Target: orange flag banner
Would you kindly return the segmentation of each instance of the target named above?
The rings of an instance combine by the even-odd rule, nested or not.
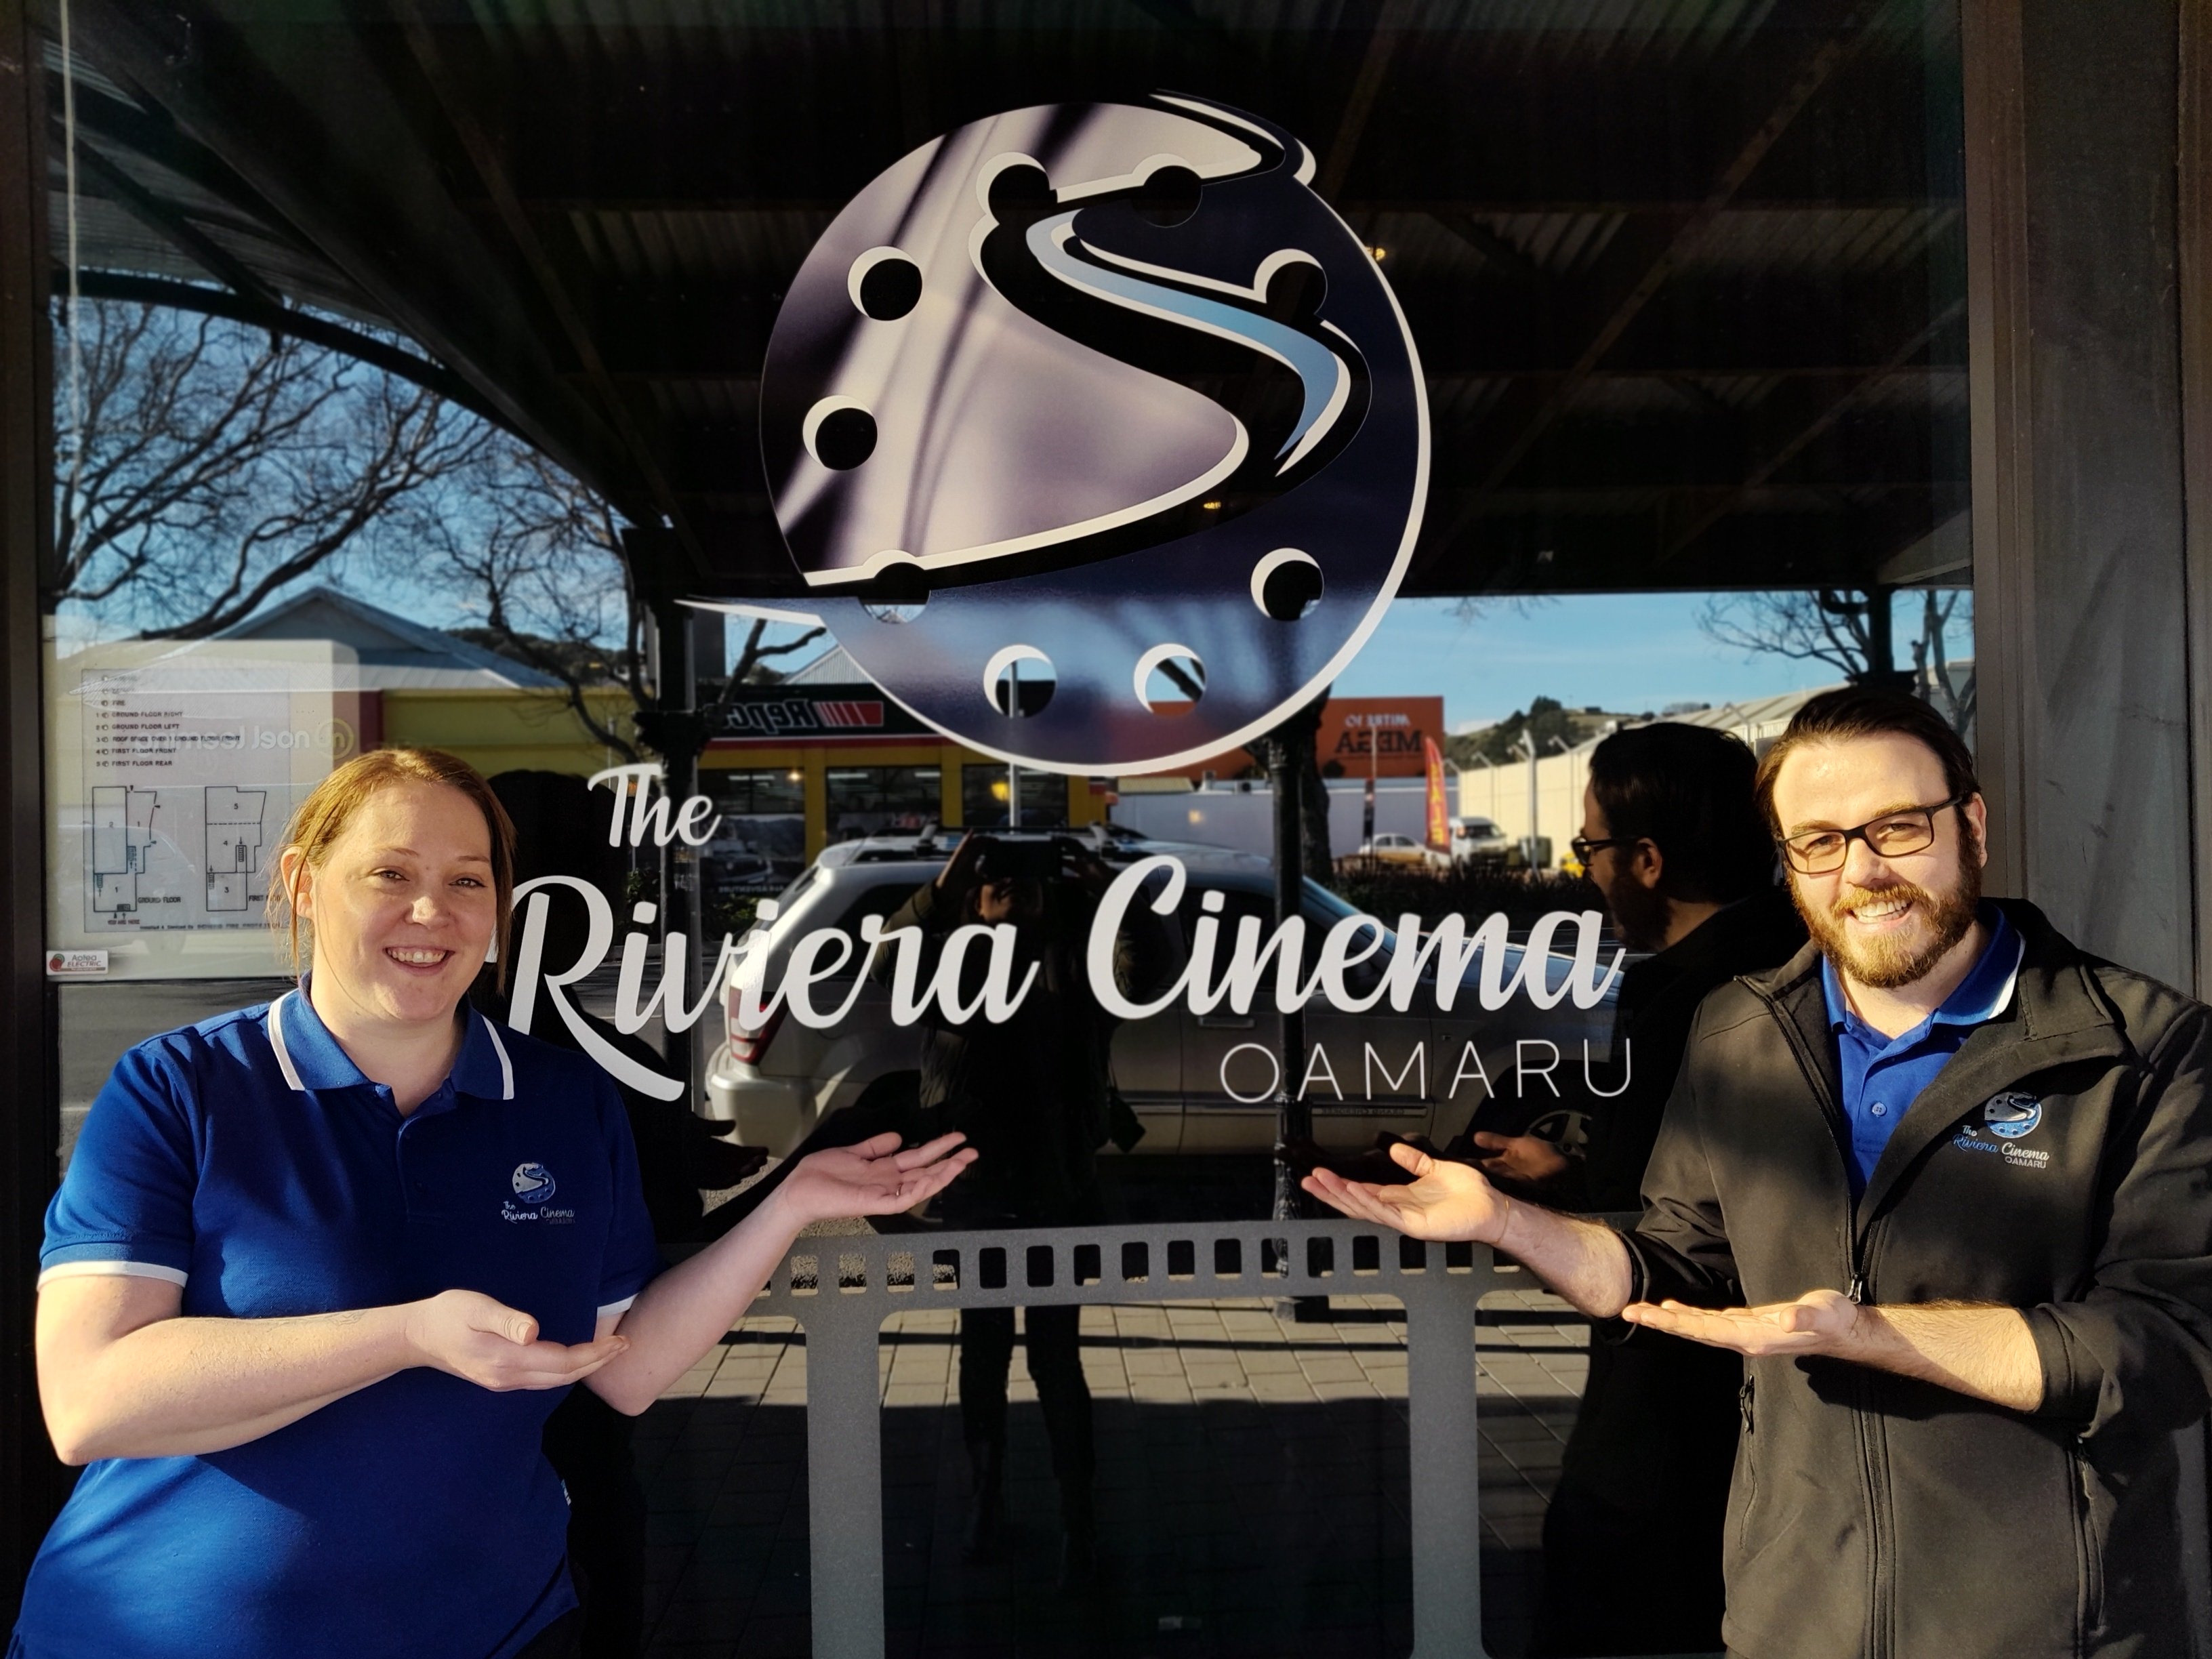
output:
[[[1439,851],[1449,851],[1449,823],[1443,753],[1433,738],[1423,737],[1426,780],[1426,838],[1429,847]]]

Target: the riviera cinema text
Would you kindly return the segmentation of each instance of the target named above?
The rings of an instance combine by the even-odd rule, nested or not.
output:
[[[1089,987],[1103,1007],[1120,1019],[1146,1019],[1180,1005],[1194,1015],[1249,1015],[1263,1004],[1285,1013],[1319,1000],[1342,1012],[1429,1008],[1449,1014],[1465,996],[1491,1012],[1520,1000],[1539,1010],[1596,1007],[1612,989],[1626,954],[1616,948],[1606,960],[1599,912],[1553,912],[1537,921],[1522,940],[1510,939],[1506,916],[1492,914],[1473,927],[1456,914],[1431,924],[1407,912],[1392,930],[1374,915],[1348,915],[1332,923],[1310,949],[1307,921],[1296,915],[1272,927],[1248,915],[1224,939],[1214,892],[1200,894],[1182,969],[1163,995],[1139,1002],[1125,995],[1114,974],[1115,945],[1139,906],[1164,919],[1182,909],[1189,884],[1183,864],[1170,854],[1152,854],[1123,867],[1101,896],[1086,941]],[[740,1029],[757,1030],[780,1015],[818,1030],[843,1024],[872,981],[885,986],[892,1023],[908,1027],[928,1015],[949,1024],[1004,1023],[1023,1006],[1041,970],[1022,961],[1014,925],[969,923],[949,929],[930,963],[918,928],[889,928],[883,915],[862,916],[856,934],[835,927],[791,934],[787,917],[720,941],[696,1003],[685,1002],[686,964],[698,945],[682,933],[662,933],[659,983],[646,989],[656,906],[640,902],[621,941],[613,1022],[620,1031],[635,1033],[658,1015],[670,1031],[688,1031],[728,985],[738,994],[732,1012]],[[578,1013],[569,989],[603,967],[617,935],[613,908],[598,887],[574,877],[548,876],[518,885],[511,1021],[529,1031],[544,1001],[595,1060],[620,1080],[659,1099],[678,1098],[684,1085],[641,1066],[606,1042]],[[641,787],[631,807],[617,793],[611,839],[706,842],[714,833],[711,804],[695,797],[671,817],[665,796],[650,802]],[[573,890],[588,914],[586,941],[574,962],[550,965],[543,959],[551,890]]]

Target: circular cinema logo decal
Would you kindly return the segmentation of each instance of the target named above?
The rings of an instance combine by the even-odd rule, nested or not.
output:
[[[1004,758],[1069,773],[1133,770],[1192,760],[1247,741],[1326,686],[1358,649],[1395,592],[1418,532],[1430,456],[1426,413],[1413,342],[1372,253],[1311,190],[1312,153],[1273,124],[1204,100],[1161,94],[1146,105],[1074,104],[1026,108],[958,128],[896,162],[847,204],[809,254],[779,313],[763,373],[762,449],[777,520],[809,598],[801,603],[890,696],[946,735]]]
[[[556,1181],[549,1170],[539,1163],[527,1162],[517,1166],[510,1182],[516,1200],[524,1204],[535,1205],[543,1204],[553,1197],[556,1189]]]

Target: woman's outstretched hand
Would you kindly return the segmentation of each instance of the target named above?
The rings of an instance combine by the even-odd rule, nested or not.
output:
[[[1304,1177],[1303,1189],[1354,1219],[1379,1224],[1417,1238],[1434,1241],[1497,1243],[1512,1204],[1477,1169],[1465,1164],[1434,1158],[1409,1145],[1400,1143],[1389,1148],[1391,1158],[1416,1177],[1409,1185],[1383,1185],[1351,1181],[1322,1168]]]
[[[531,1316],[474,1291],[451,1290],[404,1308],[406,1340],[421,1363],[495,1391],[552,1389],[578,1382],[624,1352],[629,1345],[621,1335],[605,1335],[583,1344],[564,1345],[539,1340],[538,1322]]]
[[[953,1132],[905,1152],[896,1133],[885,1133],[848,1147],[821,1149],[799,1162],[774,1194],[790,1220],[799,1225],[836,1218],[895,1214],[915,1207],[942,1190],[977,1158],[975,1151],[963,1145],[965,1136]]]

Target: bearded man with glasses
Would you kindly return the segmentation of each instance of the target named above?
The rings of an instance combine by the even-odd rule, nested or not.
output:
[[[1427,1238],[1483,1241],[1515,1257],[1622,1340],[1660,1331],[1745,1355],[1742,1428],[1727,1524],[1725,1640],[1744,1659],[2139,1656],[2191,1652],[2176,1431],[2202,1420],[2212,1399],[2212,1012],[2162,985],[2079,951],[2028,903],[1982,901],[1987,813],[1966,747],[1923,703],[1850,689],[1809,701],[1761,763],[1757,787],[1813,941],[1784,967],[1723,987],[1703,1003],[1644,1185],[1644,1219],[1626,1234],[1507,1198],[1475,1170],[1395,1149],[1416,1181],[1381,1188],[1316,1171],[1307,1188],[1347,1213]]]

